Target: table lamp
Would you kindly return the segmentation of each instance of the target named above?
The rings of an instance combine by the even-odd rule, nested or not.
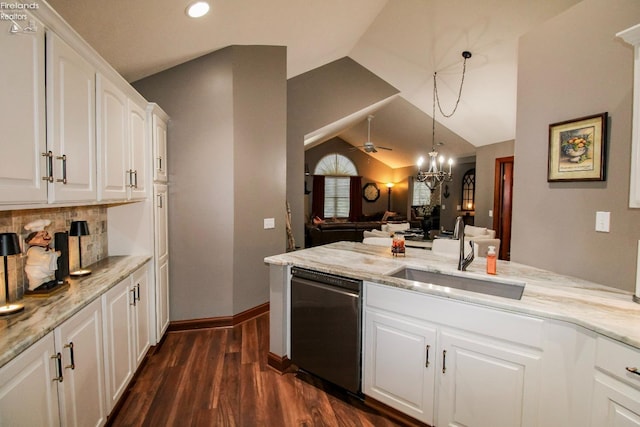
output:
[[[0,233],[0,255],[2,255],[4,259],[4,277],[5,299],[5,304],[0,307],[0,316],[16,313],[23,310],[24,306],[21,304],[11,304],[9,296],[8,273],[7,256],[14,255],[21,253],[18,237],[16,233]]]
[[[85,276],[91,274],[91,270],[85,269],[82,268],[82,255],[81,240],[81,236],[85,236],[90,234],[88,226],[87,221],[72,221],[70,226],[70,230],[69,235],[78,237],[78,269],[70,273],[70,277],[80,277]]]

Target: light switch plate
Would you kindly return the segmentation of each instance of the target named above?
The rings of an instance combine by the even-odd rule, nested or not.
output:
[[[275,228],[275,219],[273,218],[264,218],[264,229],[271,229]]]
[[[595,230],[599,232],[607,232],[607,234],[610,230],[610,212],[606,212],[598,211],[596,213],[596,223]]]
[[[489,215],[488,215],[491,219],[493,216],[493,210],[489,210]]]

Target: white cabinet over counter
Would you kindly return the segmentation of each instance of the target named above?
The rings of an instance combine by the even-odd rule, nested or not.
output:
[[[95,117],[95,68],[84,58],[54,33],[47,31],[47,64],[46,69],[47,95],[47,135],[48,171],[50,179],[48,202],[62,202],[95,201],[97,197],[96,174]]]
[[[45,204],[47,200],[48,175],[46,168],[47,163],[42,156],[46,151],[45,104],[45,37],[40,22],[35,21],[40,30],[32,34],[24,35],[13,35],[6,31],[0,37],[0,51],[4,57],[0,72],[0,126],[2,130],[0,141],[0,204]]]

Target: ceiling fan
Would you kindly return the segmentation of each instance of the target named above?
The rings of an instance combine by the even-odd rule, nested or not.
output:
[[[368,123],[368,133],[367,140],[364,144],[359,146],[353,147],[353,150],[360,148],[367,153],[376,153],[380,149],[391,151],[392,149],[387,147],[377,146],[371,141],[370,134],[371,126],[371,122],[374,117],[372,114],[367,117]]]

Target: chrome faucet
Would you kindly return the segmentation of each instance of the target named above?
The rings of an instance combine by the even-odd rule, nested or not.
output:
[[[458,264],[458,270],[463,271],[469,266],[474,259],[474,242],[470,241],[471,250],[470,254],[465,257],[464,252],[465,251],[464,244],[464,222],[462,216],[457,216],[456,223],[454,231],[454,237],[458,239],[460,243],[459,259]]]

